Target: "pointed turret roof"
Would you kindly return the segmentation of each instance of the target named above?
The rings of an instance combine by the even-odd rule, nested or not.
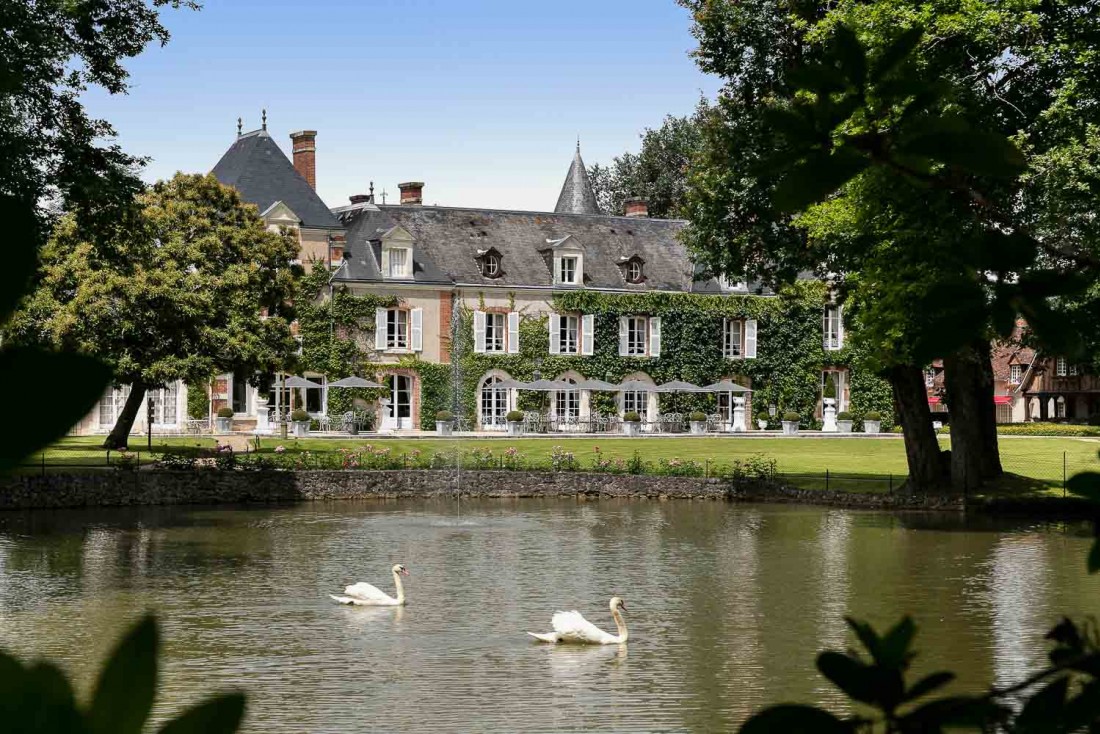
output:
[[[559,213],[586,214],[597,215],[601,213],[586,170],[580,151],[580,144],[578,139],[576,151],[563,185],[554,212]]]
[[[243,201],[256,205],[262,213],[277,202],[283,202],[301,221],[302,226],[335,229],[340,228],[340,224],[307,181],[300,175],[286,155],[264,129],[239,135],[211,172],[219,182],[237,189]]]

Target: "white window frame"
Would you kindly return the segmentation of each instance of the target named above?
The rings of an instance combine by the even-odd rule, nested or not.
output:
[[[842,349],[844,340],[842,313],[842,306],[830,304],[825,307],[823,313],[823,348],[827,351],[834,351]]]
[[[411,279],[413,275],[413,259],[411,247],[389,246],[383,246],[383,278],[388,279]],[[395,269],[396,260],[393,256],[398,253],[401,266],[399,269]]]
[[[628,261],[626,268],[627,270],[627,282],[636,284],[641,282],[644,275],[642,263],[636,259]]]
[[[645,316],[627,316],[625,320],[626,336],[624,356],[641,357],[648,356],[649,342],[649,318]]]
[[[624,391],[622,394],[621,407],[621,415],[631,412],[637,412],[641,418],[643,423],[648,423],[649,419],[649,391]]]
[[[1067,408],[1066,401],[1063,396],[1058,396],[1055,400],[1055,418],[1065,418],[1067,415]]]
[[[168,387],[150,389],[146,399],[152,397],[154,405],[153,425],[172,426],[178,425],[179,414],[178,407],[178,382],[173,382]]]
[[[1021,364],[1012,364],[1010,367],[1009,384],[1019,385],[1022,381],[1023,367]]]
[[[505,353],[507,349],[507,314],[503,313],[489,312],[484,314],[485,320],[485,353]]]
[[[1056,358],[1055,372],[1057,377],[1063,377],[1068,375],[1068,367],[1066,358],[1061,356]]]
[[[557,256],[556,279],[557,284],[564,285],[579,285],[583,276],[581,270],[582,257],[578,253],[570,253]],[[567,278],[567,264],[571,265],[571,272],[568,272]]]
[[[1079,366],[1075,363],[1071,363],[1068,365],[1067,374],[1069,376],[1079,376]]]
[[[385,350],[390,351],[409,351],[412,344],[411,312],[407,309],[397,308],[386,309]],[[402,326],[404,327],[401,334]]]
[[[930,388],[934,387],[935,375],[935,369],[930,367],[924,370],[924,379],[926,388]]]
[[[499,276],[501,267],[501,256],[494,252],[489,252],[483,258],[484,277],[495,278]]]
[[[564,354],[577,355],[581,354],[581,316],[573,314],[559,315],[558,344],[558,354]]]
[[[745,336],[745,331],[744,320],[740,319],[724,319],[723,328],[723,355],[728,359],[742,359],[745,354],[744,340]]]

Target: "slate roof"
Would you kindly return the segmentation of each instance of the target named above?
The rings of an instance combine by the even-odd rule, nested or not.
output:
[[[236,188],[244,202],[255,204],[262,213],[278,200],[290,208],[301,221],[303,227],[338,229],[341,225],[307,181],[299,174],[285,154],[265,130],[258,130],[239,136],[214,167],[212,173],[221,183]]]
[[[553,278],[549,252],[552,242],[571,235],[584,249],[584,287],[633,291],[693,291],[695,267],[676,235],[686,224],[680,220],[672,220],[449,207],[363,204],[337,208],[333,211],[345,226],[349,259],[346,280],[380,281],[380,258],[370,244],[395,225],[403,226],[414,238],[414,281],[495,287],[553,287]],[[483,277],[478,266],[478,256],[491,248],[501,253],[501,278]],[[643,259],[645,280],[639,284],[627,284],[621,265],[635,255]]]
[[[555,213],[564,213],[597,215],[601,213],[583,161],[581,157],[579,141],[576,151],[560,193],[555,209]]]

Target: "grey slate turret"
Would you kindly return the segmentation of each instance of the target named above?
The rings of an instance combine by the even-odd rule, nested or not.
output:
[[[579,141],[574,158],[569,169],[555,208],[555,213],[572,214],[584,214],[597,215],[601,213],[586,170],[580,151]]]

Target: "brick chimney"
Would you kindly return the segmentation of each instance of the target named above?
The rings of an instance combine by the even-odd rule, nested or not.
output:
[[[373,196],[366,194],[357,194],[349,196],[349,200],[352,205],[371,202]]]
[[[312,188],[316,189],[315,142],[317,131],[313,130],[303,130],[289,134],[292,141],[293,161],[294,167],[298,172],[309,184]]]
[[[415,182],[409,182],[399,183],[398,187],[400,191],[400,203],[403,205],[418,205],[422,204],[422,190],[424,186],[423,182]]]
[[[648,217],[648,212],[647,201],[642,198],[631,198],[624,201],[625,217]]]

